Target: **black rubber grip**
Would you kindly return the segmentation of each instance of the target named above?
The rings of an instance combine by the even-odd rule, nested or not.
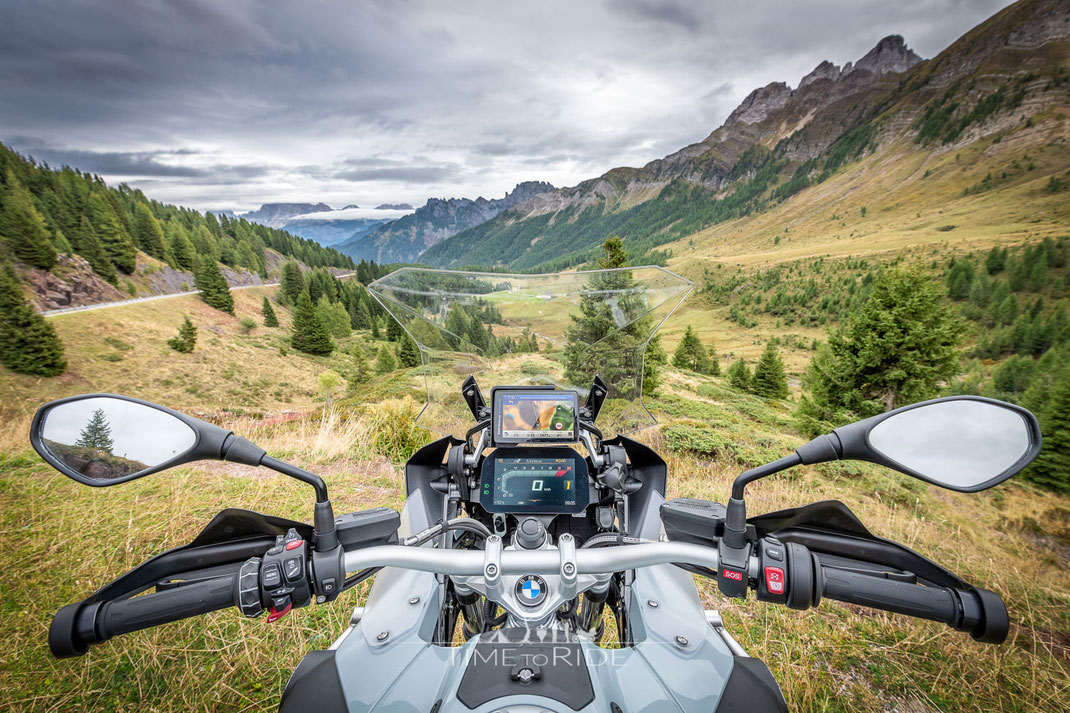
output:
[[[96,616],[96,630],[102,641],[111,637],[207,613],[235,605],[234,576],[225,576],[202,582],[187,584],[165,591],[102,604]]]
[[[81,602],[65,606],[55,616],[49,629],[48,644],[54,656],[64,658],[84,655],[90,646],[107,640],[115,636],[207,613],[235,605],[235,576],[230,575],[185,585],[168,590],[121,600],[89,604]]]
[[[822,566],[823,582],[823,595],[827,598],[954,625],[958,622],[961,614],[957,594],[952,590],[940,587],[929,587],[886,579],[878,576]]]

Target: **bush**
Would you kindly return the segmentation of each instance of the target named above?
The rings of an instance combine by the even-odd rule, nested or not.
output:
[[[239,327],[243,334],[248,334],[257,327],[256,321],[249,317],[244,317],[239,320]]]

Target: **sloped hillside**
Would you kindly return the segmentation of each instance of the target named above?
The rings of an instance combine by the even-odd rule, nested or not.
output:
[[[1069,87],[1067,60],[1070,41],[1070,8],[1053,0],[1022,0],[972,30],[933,60],[918,62],[899,37],[886,38],[861,60],[841,69],[823,62],[793,90],[779,82],[754,91],[707,139],[639,169],[617,168],[599,178],[538,197],[466,232],[462,232],[423,253],[420,260],[436,266],[485,265],[488,255],[498,256],[498,265],[514,269],[557,269],[589,261],[606,235],[621,234],[633,255],[661,261],[666,256],[651,251],[723,222],[768,212],[809,186],[821,184],[841,171],[855,171],[857,158],[911,155],[919,162],[1016,128],[1032,128],[1039,120],[1064,121]],[[1054,167],[1055,175],[1068,168],[1064,165]]]

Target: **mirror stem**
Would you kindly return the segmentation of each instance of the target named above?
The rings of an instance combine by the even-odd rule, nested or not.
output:
[[[338,541],[332,506],[328,497],[327,488],[322,478],[314,474],[272,457],[266,455],[261,459],[260,464],[271,469],[307,483],[314,487],[316,494],[316,505],[314,511],[314,546],[316,551],[323,552],[332,550],[338,546]]]
[[[323,480],[318,476],[302,469],[272,457],[265,455],[260,462],[261,465],[309,484],[315,488],[317,503],[329,502],[327,488]]]
[[[797,452],[790,455],[744,472],[737,477],[733,483],[731,497],[726,508],[725,528],[722,540],[725,546],[732,549],[740,549],[746,546],[746,521],[745,488],[748,483],[798,465],[804,462]]]

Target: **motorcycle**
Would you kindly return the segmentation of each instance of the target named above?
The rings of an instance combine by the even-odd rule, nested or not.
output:
[[[725,504],[686,498],[667,500],[667,462],[632,433],[654,421],[641,400],[652,334],[690,292],[692,283],[660,267],[643,267],[548,275],[509,275],[403,268],[370,284],[368,290],[419,347],[422,363],[405,375],[427,392],[419,423],[444,434],[415,452],[404,466],[406,500],[400,512],[382,507],[335,516],[325,481],[224,428],[127,395],[91,394],[53,401],[36,412],[30,440],[42,458],[62,473],[88,486],[112,486],[193,461],[212,459],[268,468],[311,485],[315,492],[312,525],[239,509],[224,509],[189,543],[155,556],[54,616],[47,639],[55,657],[76,657],[119,635],[231,607],[270,623],[306,605],[326,605],[374,575],[368,599],[330,648],[308,653],[281,694],[280,711],[632,711],[693,713],[788,710],[780,688],[764,663],[747,655],[716,611],[702,608],[694,575],[714,580],[721,595],[803,610],[830,599],[947,624],[983,643],[1002,643],[1010,630],[1007,609],[998,594],[977,587],[902,544],[873,535],[845,505],[834,500],[748,517],[745,490],[756,481],[797,466],[848,460],[868,461],[953,491],[974,492],[995,486],[1022,470],[1038,453],[1042,439],[1036,417],[1016,405],[974,396],[953,396],[905,406],[822,434],[783,458],[739,474]],[[476,377],[496,383],[486,400]]]

